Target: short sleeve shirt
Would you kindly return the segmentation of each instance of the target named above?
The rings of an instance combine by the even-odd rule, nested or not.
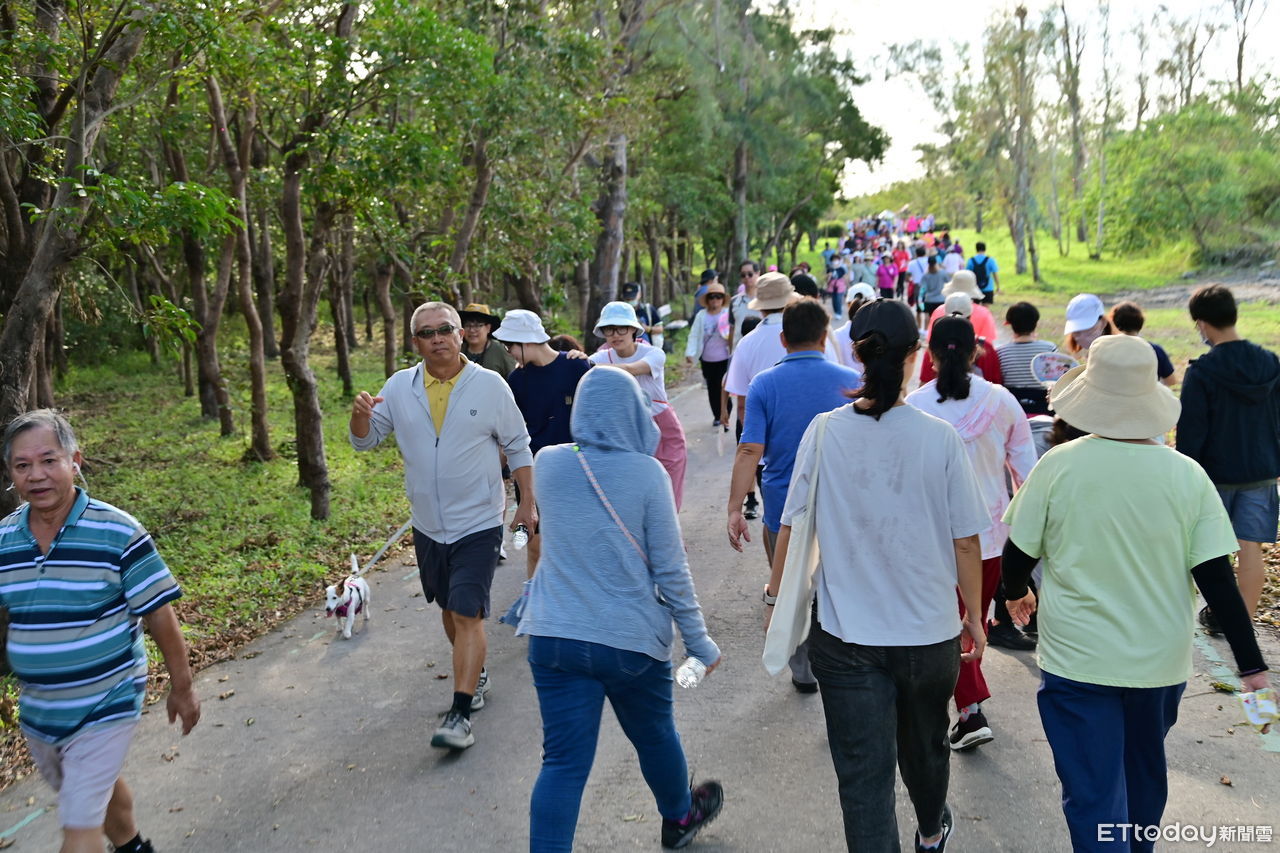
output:
[[[628,357],[622,358],[613,349],[601,349],[590,356],[589,360],[595,364],[627,364],[643,361],[650,366],[650,374],[634,377],[650,401],[651,414],[656,416],[669,406],[664,383],[665,355],[663,351],[644,342],[637,342],[637,351]]]
[[[535,454],[545,446],[572,442],[570,430],[570,416],[578,382],[590,367],[590,362],[582,358],[572,359],[560,352],[555,359],[546,365],[527,364],[514,370],[508,377],[514,398],[524,418],[530,437],[530,451]]]
[[[818,463],[815,456],[817,418],[808,426],[799,448],[781,522],[790,526],[799,510],[808,506],[811,476],[819,470],[814,513],[821,556],[816,580],[818,616],[823,629],[846,642],[876,646],[930,645],[956,637],[961,630],[956,598],[957,571],[953,540],[979,534],[992,524],[962,439],[951,425],[908,405],[896,406],[877,419],[855,412],[851,403],[831,412]]]
[[[77,489],[77,499],[47,554],[41,553],[29,526],[27,504],[0,521],[0,604],[9,608],[8,656],[22,687],[19,701],[22,726],[29,734],[47,743],[60,744],[86,727],[139,718],[148,674],[141,617],[180,597],[180,590],[146,530],[132,516]]]
[[[1183,683],[1190,673],[1195,594],[1190,570],[1204,561],[1236,552],[1238,545],[1224,505],[1200,465],[1167,446],[1136,444],[1089,436],[1053,448],[1039,461],[1004,513],[1012,541],[1025,553],[1044,560],[1044,581],[1040,590],[1038,651],[1041,669],[1067,679],[1102,685],[1149,688]]]

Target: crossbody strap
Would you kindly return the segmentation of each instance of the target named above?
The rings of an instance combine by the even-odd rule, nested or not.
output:
[[[574,445],[575,453],[587,478],[597,495],[615,523],[648,567],[648,561],[647,556],[642,548],[615,510],[600,486],[579,446]]]

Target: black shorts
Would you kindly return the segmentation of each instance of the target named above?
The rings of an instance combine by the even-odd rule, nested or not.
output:
[[[427,602],[437,601],[441,608],[468,617],[487,616],[490,610],[490,591],[502,540],[502,526],[495,527],[470,534],[451,544],[437,543],[415,528],[413,532],[415,552],[422,586]]]
[[[981,301],[981,304],[989,305],[994,303],[994,290],[990,291],[983,291],[983,297]]]

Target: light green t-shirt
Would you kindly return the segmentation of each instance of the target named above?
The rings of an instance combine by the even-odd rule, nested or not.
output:
[[[1041,459],[1013,499],[1004,517],[1015,545],[1030,556],[1044,559],[1044,578],[1039,597],[1039,663],[1043,670],[1071,680],[1111,686],[1158,687],[1182,683],[1190,675],[1195,587],[1189,570],[1204,561],[1235,552],[1238,546],[1229,518],[1208,476],[1196,462],[1167,446],[1141,445],[1088,436],[1054,448]]]

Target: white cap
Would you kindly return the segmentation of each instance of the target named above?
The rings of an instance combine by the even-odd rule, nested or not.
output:
[[[1086,293],[1075,296],[1071,299],[1066,310],[1066,321],[1064,333],[1068,334],[1092,328],[1105,314],[1103,303],[1096,295]]]
[[[944,304],[943,316],[950,316],[957,315],[967,318],[971,317],[973,309],[973,302],[969,295],[965,293],[954,293],[946,297]]]
[[[492,333],[492,337],[504,343],[543,343],[549,340],[549,336],[546,332],[539,316],[534,312],[522,309],[514,309],[506,312],[498,329]]]

